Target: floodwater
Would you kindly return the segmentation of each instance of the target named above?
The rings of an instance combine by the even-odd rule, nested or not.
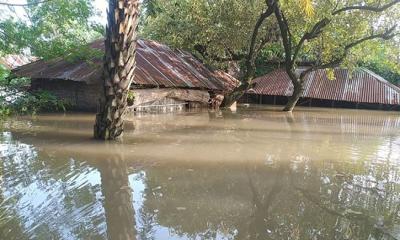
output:
[[[123,143],[103,143],[91,139],[94,116],[78,114],[50,115],[16,118],[2,123],[0,138],[0,239],[201,239],[400,239],[400,114],[396,112],[362,111],[312,108],[297,108],[293,114],[281,113],[267,108],[254,107],[239,109],[237,113],[205,112],[137,116],[128,120]]]

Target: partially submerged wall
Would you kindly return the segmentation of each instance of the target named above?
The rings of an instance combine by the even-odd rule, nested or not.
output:
[[[130,106],[130,111],[147,112],[169,112],[180,111],[189,108],[201,108],[208,107],[210,103],[210,94],[204,90],[178,89],[168,89],[170,88],[158,89],[154,88],[152,89],[136,89],[132,90],[134,98],[134,102],[133,106]],[[36,79],[32,80],[31,89],[36,90],[42,89],[50,92],[60,99],[68,102],[73,106],[72,110],[96,112],[99,99],[102,91],[101,86],[92,84],[91,85],[81,82],[59,80]]]
[[[208,107],[210,100],[210,94],[206,91],[201,90],[179,89],[134,89],[133,92],[135,100],[134,101],[134,105],[130,107],[132,110],[142,112],[167,112],[180,111],[184,109],[191,108],[195,108]]]
[[[60,80],[34,79],[31,84],[31,90],[45,90],[50,92],[59,98],[59,99],[64,100],[71,104],[73,110],[84,111],[96,112],[101,91],[100,86],[96,85],[87,85],[87,83],[70,81]]]
[[[400,111],[400,105],[396,105],[373,103],[361,103],[345,101],[327,100],[323,99],[307,98],[300,98],[298,102],[297,106],[314,107],[343,108],[356,109],[379,110],[396,111]],[[239,101],[239,103],[255,104],[278,105],[285,105],[289,99],[285,96],[269,95],[254,94],[246,93]]]

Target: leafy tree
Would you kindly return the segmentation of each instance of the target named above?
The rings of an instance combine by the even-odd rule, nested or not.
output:
[[[155,14],[147,17],[141,33],[145,37],[168,43],[173,46],[185,49],[190,51],[205,62],[216,67],[227,67],[227,63],[239,61],[242,63],[241,73],[242,85],[231,94],[225,98],[224,103],[234,101],[243,94],[244,91],[251,87],[251,81],[254,77],[256,72],[256,64],[257,56],[265,49],[276,47],[278,32],[277,26],[275,20],[269,17],[274,13],[270,8],[265,8],[265,0],[244,1],[238,0],[217,1],[195,0],[175,0],[171,1],[163,0],[153,0],[157,10]]]
[[[398,0],[382,2],[369,1],[367,6],[360,1],[338,2],[334,4],[326,1],[314,1],[304,0],[299,7],[298,1],[292,1],[266,0],[267,12],[272,11],[278,24],[280,32],[280,38],[283,44],[285,69],[294,87],[292,95],[283,111],[292,111],[303,92],[304,85],[307,74],[319,69],[331,69],[342,64],[351,65],[364,56],[366,52],[352,50],[372,40],[378,39],[387,40],[394,37],[396,28],[395,21],[398,11],[396,4],[400,2]],[[225,98],[225,105],[229,106],[247,90],[252,78],[246,78],[241,85]],[[302,61],[312,61],[312,66],[300,72],[298,67]],[[376,22],[375,26],[370,24]]]
[[[254,29],[255,24],[265,10],[263,0],[244,1],[240,0],[215,1],[195,0],[152,0],[152,5],[155,10],[155,14],[147,16],[146,20],[142,28],[140,33],[143,37],[167,43],[172,46],[190,51],[202,60],[209,64],[219,67],[229,61],[243,60],[248,51]],[[259,28],[260,36],[257,41],[269,35],[270,27],[274,27],[271,22],[262,24]]]
[[[140,33],[143,37],[167,43],[175,47],[189,50],[202,60],[211,65],[217,67],[226,66],[225,62],[232,61],[244,61],[249,51],[253,36],[256,31],[255,45],[264,42],[261,46],[257,46],[261,56],[256,61],[263,59],[279,61],[276,59],[281,58],[283,50],[277,38],[279,33],[276,23],[273,19],[269,19],[270,14],[266,14],[265,0],[254,0],[248,1],[232,0],[224,1],[188,0],[175,0],[171,1],[163,0],[144,0],[142,7],[144,13],[142,16],[143,25]],[[303,11],[314,11],[310,7],[310,0],[301,0]]]
[[[294,88],[293,93],[283,111],[292,111],[303,92],[304,84],[306,76],[311,72],[320,69],[330,69],[338,66],[344,63],[350,63],[361,57],[363,53],[355,51],[351,52],[352,49],[356,48],[369,41],[376,39],[388,40],[395,36],[396,24],[399,7],[394,5],[400,2],[399,0],[384,1],[368,1],[365,5],[365,1],[338,1],[334,4],[329,1],[315,1],[315,10],[310,14],[302,14],[295,1],[280,1],[279,0],[266,2],[269,7],[274,7],[274,14],[276,18],[280,29],[282,42],[285,50],[285,68],[288,75],[292,81]],[[301,54],[305,55],[309,52],[314,61],[313,65],[300,73],[296,70],[301,58]],[[376,25],[370,25],[373,21]]]
[[[96,15],[96,11],[90,0],[54,0],[48,1],[28,0],[26,4],[0,3],[0,8],[2,5],[2,12],[4,17],[0,18],[0,50],[3,54],[18,53],[29,53],[35,56],[48,59],[64,55],[74,55],[78,57],[80,52],[85,52],[79,56],[83,56],[87,57],[87,51],[82,51],[85,45],[89,42],[101,36],[102,27],[90,21],[91,16]],[[15,13],[17,7],[20,14]],[[21,18],[21,12],[23,12],[23,16]]]
[[[142,9],[144,12],[144,18],[147,18],[149,16],[155,16],[159,10],[156,0],[143,0],[142,5]]]
[[[332,68],[341,64],[351,68],[364,59],[371,58],[372,53],[370,49],[387,48],[387,44],[382,41],[376,42],[368,40],[379,39],[387,40],[395,35],[394,25],[400,11],[397,4],[400,0],[382,1],[373,0],[365,1],[356,0],[342,1],[305,0],[298,1],[294,0],[261,0],[245,1],[229,0],[225,1],[185,0],[179,1],[153,0],[158,8],[155,15],[147,17],[141,32],[143,36],[171,44],[176,47],[183,48],[191,51],[206,62],[218,67],[229,61],[240,61],[242,66],[241,85],[230,94],[225,97],[223,105],[228,106],[242,96],[244,92],[252,86],[252,79],[260,72],[257,68],[258,64],[265,66],[270,61],[283,62],[293,82],[295,90],[286,110],[292,110],[302,91],[305,74],[301,78],[295,71],[303,62],[313,63],[312,67],[305,73],[323,68]],[[391,70],[398,68],[398,61],[387,64],[391,60],[385,60],[381,65],[389,66]]]
[[[90,18],[97,13],[90,0],[62,0],[40,1],[28,0],[26,4],[19,4],[4,2],[0,2],[0,11],[2,15],[0,18],[0,55],[11,54],[29,54],[46,59],[62,56],[67,60],[73,61],[77,59],[83,59],[88,60],[103,55],[103,53],[93,50],[86,45],[90,41],[101,36],[102,28],[91,22]],[[70,104],[57,98],[48,92],[41,91],[37,92],[26,92],[29,85],[29,79],[13,79],[9,74],[9,70],[0,66],[0,116],[6,116],[12,114],[33,114],[39,111],[54,111],[65,110]]]

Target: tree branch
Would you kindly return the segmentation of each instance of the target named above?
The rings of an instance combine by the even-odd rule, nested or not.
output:
[[[356,46],[366,41],[379,38],[384,40],[388,40],[392,38],[398,34],[393,32],[397,29],[397,25],[395,25],[388,29],[383,32],[378,34],[374,34],[363,38],[348,45],[344,48],[347,50]]]
[[[194,51],[195,50],[205,59],[210,59],[217,62],[218,62],[239,61],[245,58],[245,54],[235,53],[231,51],[227,50],[230,56],[231,57],[221,57],[216,55],[212,55],[208,53],[207,48],[206,46],[200,44],[196,44],[194,47]]]
[[[316,70],[321,69],[332,68],[336,67],[342,63],[343,61],[347,56],[350,50],[358,45],[362,44],[364,42],[375,39],[380,39],[387,40],[392,38],[398,34],[394,32],[398,25],[394,25],[394,26],[389,29],[388,29],[381,33],[371,35],[360,39],[345,46],[343,54],[339,57],[330,61],[330,62],[321,65],[315,66],[312,67],[301,73],[300,78],[300,79],[304,79],[305,76],[309,73]]]
[[[358,10],[368,11],[377,12],[381,12],[393,6],[398,3],[400,3],[400,0],[395,0],[393,1],[380,7],[368,6],[350,6],[339,9],[333,12],[332,15],[336,15],[343,12],[347,11]]]
[[[247,81],[253,77],[255,71],[254,68],[255,68],[254,64],[256,57],[258,51],[257,50],[257,40],[260,29],[265,20],[273,14],[276,7],[276,1],[272,0],[266,0],[267,9],[261,14],[256,23],[253,31],[250,44],[249,51],[246,58],[246,71],[245,75],[244,80]],[[265,46],[266,42],[262,41],[260,46],[259,48],[263,47],[261,45]]]
[[[255,51],[255,55],[256,57],[263,48],[264,48],[267,43],[277,41],[272,34],[274,34],[277,29],[275,28],[271,31],[274,31],[274,33],[268,32],[265,36],[261,41],[258,47]]]
[[[297,77],[295,75],[294,69],[294,65],[295,61],[292,60],[292,41],[290,35],[289,27],[288,23],[285,19],[281,10],[278,6],[275,9],[275,15],[278,22],[278,25],[280,29],[283,44],[285,53],[285,66],[286,72],[291,80],[292,80],[293,84],[298,84],[297,80],[296,82]]]
[[[305,33],[299,42],[295,49],[292,59],[292,64],[294,65],[295,62],[299,53],[305,42],[306,41],[310,40],[319,36],[324,28],[330,23],[330,20],[328,18],[324,18],[315,24],[311,31]]]

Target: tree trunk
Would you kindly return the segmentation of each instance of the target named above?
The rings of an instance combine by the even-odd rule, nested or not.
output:
[[[221,104],[221,107],[230,107],[239,99],[244,95],[247,90],[251,88],[252,85],[247,82],[242,82],[242,83],[239,87],[235,88],[232,92],[224,96],[224,98]]]
[[[300,80],[292,80],[292,82],[294,86],[294,90],[292,96],[289,97],[288,102],[284,108],[283,111],[288,112],[292,112],[297,103],[301,96],[303,92],[303,82]]]
[[[224,95],[224,98],[222,104],[221,102],[221,107],[225,108],[229,108],[230,107],[244,95],[247,91],[255,85],[251,83],[251,82],[254,77],[255,73],[255,67],[254,60],[249,60],[246,64],[246,70],[245,75],[242,80],[240,85],[233,90],[233,91],[229,93]]]
[[[102,97],[94,128],[94,138],[104,140],[114,140],[121,136],[123,132],[123,119],[127,104],[127,98],[131,83],[134,77],[134,72],[136,64],[135,58],[136,48],[136,31],[138,23],[138,14],[139,0],[109,0],[108,23],[105,44],[104,71],[103,73],[104,83],[104,93]]]

